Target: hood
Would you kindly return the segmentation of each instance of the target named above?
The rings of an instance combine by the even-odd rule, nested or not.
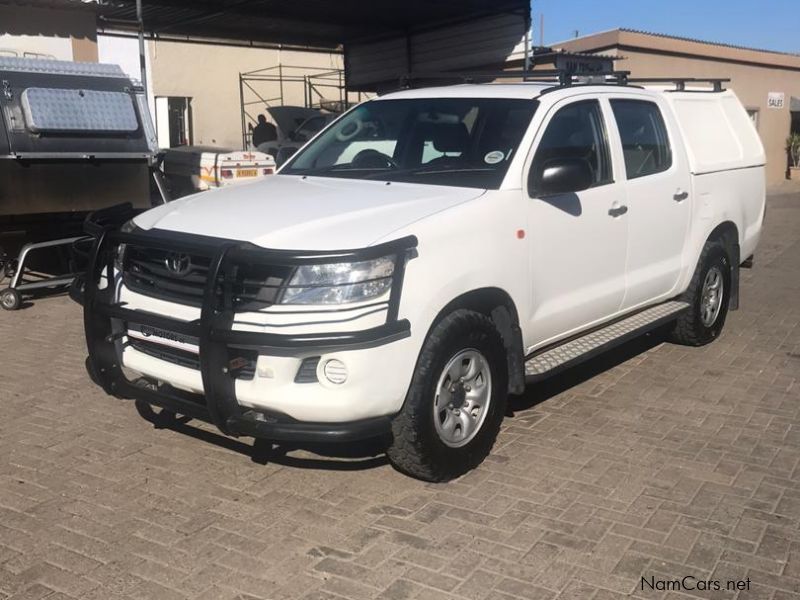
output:
[[[151,210],[135,218],[135,224],[142,229],[156,229],[245,241],[267,248],[315,250],[349,249],[369,246],[384,239],[395,231],[425,217],[478,197],[485,192],[481,189],[346,179],[276,175],[254,183],[204,192],[178,200]]]
[[[303,122],[312,117],[321,115],[320,110],[297,106],[276,106],[274,107],[267,107],[266,110],[269,114],[279,129],[281,138],[285,137],[298,128]]]

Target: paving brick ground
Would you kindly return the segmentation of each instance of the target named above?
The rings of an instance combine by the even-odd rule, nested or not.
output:
[[[800,596],[800,194],[771,198],[767,227],[755,270],[743,272],[743,310],[731,315],[722,339],[705,348],[691,349],[661,344],[656,336],[636,341],[615,354],[528,391],[506,423],[493,456],[474,473],[447,485],[427,485],[395,473],[381,455],[349,447],[349,458],[298,451],[271,454],[253,450],[249,441],[226,440],[207,428],[156,429],[137,415],[132,404],[111,399],[89,384],[84,373],[80,311],[65,298],[41,299],[28,309],[0,318],[0,599],[191,599],[485,599],[742,598],[783,600]],[[674,579],[689,575],[699,579],[750,580],[750,591],[688,593],[641,590],[641,578]]]

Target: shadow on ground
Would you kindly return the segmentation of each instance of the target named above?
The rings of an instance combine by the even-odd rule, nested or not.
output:
[[[670,325],[665,328],[660,328],[636,338],[583,363],[535,384],[527,386],[525,391],[522,395],[509,397],[509,403],[507,416],[514,416],[516,412],[525,411],[592,378],[652,349],[665,341]]]
[[[386,465],[388,461],[385,455],[388,440],[379,438],[351,443],[325,444],[282,444],[261,440],[248,443],[193,425],[190,418],[183,416],[173,416],[165,412],[157,413],[152,411],[151,415],[143,412],[142,416],[158,429],[167,429],[238,453],[248,457],[255,463],[265,465],[270,463],[296,468],[338,471],[368,470]],[[626,343],[619,347],[534,385],[529,385],[524,394],[510,397],[507,416],[513,417],[568,390],[649,350],[665,341],[665,330],[657,330]]]

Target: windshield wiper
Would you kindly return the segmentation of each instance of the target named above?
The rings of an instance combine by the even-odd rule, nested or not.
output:
[[[334,172],[363,171],[390,171],[394,172],[392,169],[376,167],[354,167],[349,164],[336,164],[325,167],[319,168],[293,169],[285,172],[286,174],[295,175],[306,175],[311,176]]]
[[[365,179],[372,179],[381,176],[412,175],[445,174],[452,173],[475,172],[491,172],[496,170],[488,167],[481,167],[437,168],[433,165],[405,169],[392,169],[366,176]]]

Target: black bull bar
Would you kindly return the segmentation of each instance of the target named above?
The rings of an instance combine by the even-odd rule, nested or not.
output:
[[[133,399],[214,424],[226,435],[246,435],[278,441],[341,441],[367,438],[386,433],[391,425],[389,416],[339,423],[297,421],[282,413],[249,409],[238,404],[235,389],[236,378],[231,368],[236,350],[254,350],[275,356],[292,356],[375,347],[410,336],[410,322],[397,318],[406,260],[414,255],[417,241],[414,235],[361,249],[334,251],[303,251],[266,249],[244,242],[155,230],[122,232],[119,227],[137,213],[127,204],[98,211],[87,218],[84,229],[94,237],[86,274],[74,285],[71,295],[83,305],[85,331],[88,353],[87,367],[93,380],[109,394],[120,398]],[[395,261],[385,323],[376,327],[359,331],[286,335],[232,330],[235,314],[228,294],[217,293],[236,264],[276,265],[282,267],[364,261],[392,255]],[[200,319],[184,321],[159,314],[126,308],[125,303],[118,302],[114,272],[114,257],[120,243],[169,252],[186,253],[210,258],[210,264],[204,288]],[[192,394],[165,384],[149,385],[128,379],[121,368],[118,344],[126,334],[128,321],[198,339],[200,371],[204,395]]]

